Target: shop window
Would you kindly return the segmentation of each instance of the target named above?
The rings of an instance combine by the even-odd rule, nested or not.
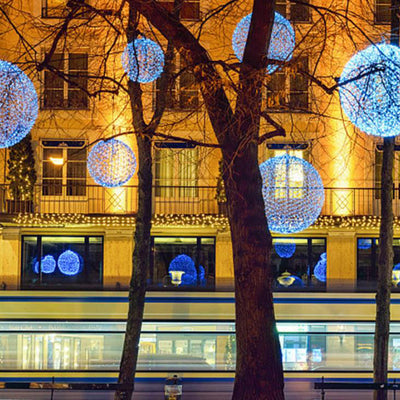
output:
[[[172,62],[173,65],[172,70],[174,74],[174,82],[171,89],[164,94],[166,97],[166,108],[177,111],[196,110],[199,106],[199,92],[194,75],[193,75],[192,71],[187,68],[187,65],[184,59],[179,53],[175,52]],[[159,78],[156,82],[156,96],[159,96],[159,86],[160,82]]]
[[[65,18],[71,11],[71,7],[68,5],[69,1],[67,0],[42,0],[42,18]],[[89,16],[88,10],[86,8],[82,7],[77,14],[76,12],[75,18],[88,18]],[[74,0],[75,5],[80,2],[83,3],[88,3],[88,0],[84,1],[85,0]]]
[[[327,267],[326,238],[299,238],[275,237],[273,240],[273,250],[271,256],[271,262],[275,277],[275,289],[281,291],[311,290],[322,291],[326,289],[326,271]]]
[[[266,91],[266,103],[268,109],[285,110],[307,111],[309,108],[309,80],[305,74],[309,71],[308,62],[308,57],[303,57],[298,59],[298,63],[294,64],[294,69],[289,72],[289,70],[284,68],[278,70],[272,74],[267,82]]]
[[[93,289],[98,289],[102,287],[103,267],[103,238],[99,236],[52,236],[30,235],[22,237],[22,262],[21,285],[23,289],[54,289],[58,290]]]
[[[154,175],[155,189],[155,196],[169,198],[193,198],[198,196],[198,187],[199,171],[198,166],[199,160],[197,148],[183,143],[173,143],[161,144],[155,145],[155,171]]]
[[[375,3],[375,19],[374,17],[375,24],[390,24],[391,22],[391,0],[375,0],[374,5]]]
[[[49,63],[50,69],[44,71],[44,88],[42,108],[47,109],[88,109],[88,96],[87,92],[88,82],[88,53],[54,53]]]
[[[376,284],[378,276],[379,239],[377,237],[373,238],[357,238],[357,288],[364,291],[376,291]],[[394,266],[392,276],[392,290],[397,292],[400,288],[400,239],[396,237],[393,241],[393,249],[394,253],[393,264]]]
[[[308,5],[309,0],[305,0],[301,2],[303,4],[294,3],[288,0],[276,0],[276,11],[286,18],[293,22],[298,23],[309,23],[311,19],[310,8]]]
[[[200,20],[200,0],[195,1],[191,0],[182,0],[182,3],[180,11],[180,19],[183,20],[196,21]],[[159,0],[160,4],[170,12],[172,13],[174,10],[174,1]]]
[[[215,237],[152,237],[152,263],[150,273],[150,284],[152,288],[185,289],[183,290],[197,289],[201,288],[205,289],[214,287],[215,267]]]
[[[42,196],[86,196],[86,164],[87,154],[84,141],[42,141]]]

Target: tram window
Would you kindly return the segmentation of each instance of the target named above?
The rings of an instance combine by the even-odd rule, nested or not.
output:
[[[57,290],[96,289],[101,287],[103,275],[103,237],[97,236],[33,236],[29,235],[22,238],[22,262],[21,285],[22,289],[48,289]]]
[[[364,237],[366,238],[357,238],[357,289],[364,291],[376,291],[377,274],[378,268],[379,244],[379,238]],[[393,238],[393,250],[394,254],[393,263],[394,266],[392,276],[392,291],[400,291],[400,238]]]
[[[271,256],[272,267],[275,272],[275,290],[282,291],[310,290],[319,291],[324,291],[326,287],[326,271],[327,265],[326,242],[326,238],[299,238],[275,237],[273,240],[273,250]]]
[[[169,290],[174,289],[182,289],[187,290],[191,288],[196,289],[214,289],[215,263],[215,237],[152,237],[152,264],[150,270],[149,282],[152,289],[160,289],[165,288]]]

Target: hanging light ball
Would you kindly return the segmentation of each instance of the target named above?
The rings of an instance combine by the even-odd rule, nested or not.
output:
[[[61,273],[65,275],[72,276],[76,275],[80,272],[81,264],[79,255],[75,252],[70,250],[65,250],[59,257],[57,263],[58,263],[58,267]]]
[[[275,11],[274,21],[267,56],[268,60],[285,61],[289,61],[292,57],[293,52],[295,45],[295,33],[289,21],[280,14]],[[250,25],[252,14],[249,14],[243,18],[237,25],[233,33],[232,42],[233,51],[240,62],[242,61]],[[267,66],[267,73],[270,74],[277,70],[281,66],[272,64]]]
[[[399,286],[400,282],[400,263],[394,265],[392,272],[392,282],[394,286]]]
[[[342,108],[352,123],[358,128],[368,134],[381,137],[392,137],[400,134],[400,49],[396,46],[382,43],[377,45],[372,45],[354,55],[345,66],[339,81],[339,91]]]
[[[38,261],[35,262],[34,267],[34,272],[39,275],[40,271],[45,274],[50,274],[54,272],[56,268],[56,262],[53,256],[51,255],[47,255],[43,257],[42,256],[40,266]]]
[[[122,55],[122,65],[130,80],[141,83],[148,83],[157,79],[163,71],[164,63],[164,53],[160,46],[152,40],[145,38],[137,38],[132,42],[128,43]]]
[[[278,284],[284,287],[291,287],[289,286],[296,287],[303,287],[304,285],[302,279],[295,275],[290,274],[287,270],[280,275],[277,279]]]
[[[181,254],[174,258],[171,262],[169,266],[168,271],[171,276],[171,272],[176,271],[183,271],[184,273],[181,279],[181,285],[195,285],[197,282],[197,273],[194,261],[193,262],[192,258],[185,254]]]
[[[286,234],[299,232],[309,227],[318,217],[321,211],[324,201],[324,189],[320,175],[311,164],[304,160],[287,154],[271,158],[260,165],[260,170],[262,178],[262,191],[264,200],[266,216],[270,230],[279,233]]]
[[[129,146],[122,142],[116,139],[109,139],[111,140],[100,141],[93,147],[89,153],[87,161],[87,166],[90,174],[96,183],[102,186],[110,188],[121,186],[130,180],[136,171],[136,159],[135,155]]]
[[[275,251],[278,255],[279,257],[284,258],[291,258],[295,252],[296,248],[296,244],[293,242],[276,242],[274,245]]]
[[[366,250],[370,249],[372,245],[373,239],[365,238],[360,238],[362,239],[358,239],[358,249],[362,250]]]
[[[326,282],[326,278],[327,260],[327,256],[326,252],[320,255],[320,259],[319,260],[314,268],[314,275],[317,280],[321,282]]]
[[[26,74],[15,65],[6,61],[0,60],[0,148],[5,148],[10,147],[21,141],[31,130],[35,122],[38,115],[38,98],[33,84]]]

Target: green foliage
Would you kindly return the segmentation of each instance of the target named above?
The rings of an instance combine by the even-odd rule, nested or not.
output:
[[[7,162],[8,166],[8,173],[7,178],[10,182],[10,189],[11,195],[14,200],[32,200],[33,198],[34,185],[37,178],[35,167],[35,161],[31,141],[31,136],[29,133],[24,139],[10,148],[9,157]]]

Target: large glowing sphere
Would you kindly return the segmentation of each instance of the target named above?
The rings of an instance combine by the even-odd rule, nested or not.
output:
[[[6,61],[0,60],[0,148],[10,147],[19,142],[29,133],[33,126],[38,115],[38,98],[33,84],[26,74],[15,65]]]
[[[42,256],[40,266],[38,261],[35,262],[34,267],[34,272],[39,275],[40,271],[45,274],[50,274],[54,272],[56,268],[56,262],[53,256],[51,255],[47,255],[43,257]]]
[[[266,216],[270,230],[276,232],[286,234],[299,232],[309,227],[318,217],[321,211],[324,201],[324,189],[320,175],[311,164],[304,160],[297,157],[286,155],[271,158],[260,165],[260,170],[262,177],[262,191],[264,200]]]
[[[168,270],[170,274],[173,271],[183,271],[184,273],[181,280],[181,285],[195,285],[197,282],[197,272],[194,261],[188,255],[182,254],[174,258],[171,262]]]
[[[296,244],[293,242],[275,242],[274,245],[275,251],[278,255],[279,257],[284,258],[288,258],[292,257],[295,252],[296,248]]]
[[[327,255],[326,252],[320,255],[320,258],[315,267],[313,272],[316,279],[321,282],[326,282],[327,259]]]
[[[275,12],[274,22],[271,34],[270,44],[267,52],[267,58],[270,60],[274,60],[282,62],[289,61],[292,57],[293,52],[295,45],[295,33],[289,21],[277,12]],[[252,15],[251,13],[243,18],[237,25],[234,31],[232,39],[232,47],[237,58],[242,61]],[[267,73],[271,74],[280,67],[279,64],[271,64],[267,66]]]
[[[112,139],[98,142],[91,150],[88,155],[87,166],[90,174],[96,183],[102,186],[111,188],[121,186],[131,179],[135,172],[136,168],[136,158],[130,147],[124,143],[116,139]]]
[[[137,38],[132,42],[128,43],[122,55],[122,66],[129,77],[132,81],[142,83],[148,83],[157,79],[162,73],[164,66],[164,53],[160,46],[152,40],[145,38]]]
[[[345,66],[339,81],[339,89],[341,105],[346,115],[355,126],[368,134],[383,137],[392,137],[400,134],[400,47],[383,43],[376,45],[372,45],[354,55]]]
[[[81,264],[79,255],[75,252],[70,250],[65,250],[59,257],[57,263],[58,263],[58,267],[61,273],[65,275],[72,276],[76,275],[79,273],[81,268]]]

